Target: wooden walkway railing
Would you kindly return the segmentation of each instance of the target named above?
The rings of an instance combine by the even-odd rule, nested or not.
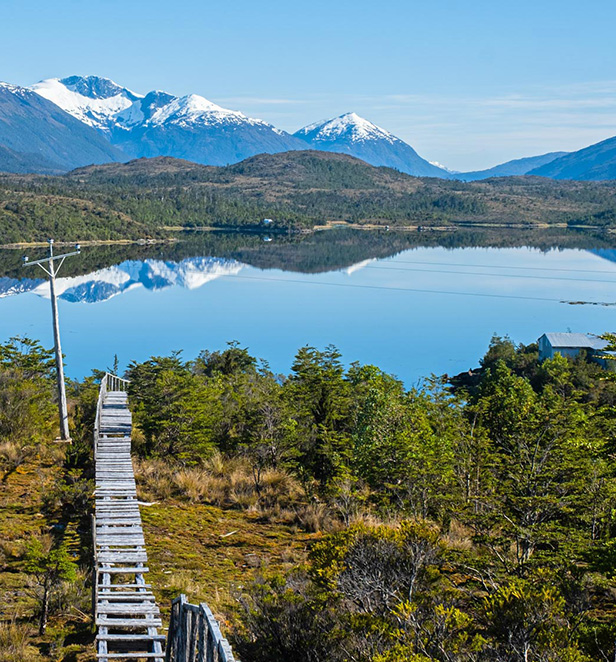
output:
[[[189,604],[185,596],[181,596],[172,601],[172,609],[167,642],[166,655],[166,662],[236,662],[228,642],[222,635],[217,622],[208,606],[204,603],[197,605]]]
[[[159,610],[150,586],[145,580],[147,558],[131,457],[132,418],[128,406],[127,391],[128,381],[107,373],[101,383],[94,430],[94,449],[96,480],[93,525],[94,560],[93,607],[97,629],[97,658],[102,661],[151,659],[161,662],[235,662],[228,641],[223,638],[216,620],[206,604],[190,605],[183,595],[173,601],[168,638],[157,632],[162,625]],[[166,640],[166,656],[162,650]]]

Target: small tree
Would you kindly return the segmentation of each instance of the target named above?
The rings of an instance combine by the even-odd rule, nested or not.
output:
[[[37,589],[36,594],[40,609],[39,632],[41,636],[45,634],[49,613],[49,607],[51,599],[54,593],[64,581],[75,581],[77,566],[71,559],[66,546],[64,542],[54,547],[50,539],[33,537],[27,545],[26,552],[25,570],[34,578]]]

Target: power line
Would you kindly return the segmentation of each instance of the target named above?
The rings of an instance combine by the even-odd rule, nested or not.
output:
[[[561,277],[539,276],[516,274],[507,274],[471,272],[443,270],[435,270],[417,269],[402,267],[388,267],[373,265],[367,265],[364,269],[371,269],[387,271],[401,271],[425,273],[444,274],[484,276],[492,276],[500,278],[511,278],[541,280],[566,281],[597,283],[604,283],[616,285],[616,281],[612,280],[589,279]]]
[[[558,271],[580,273],[602,273],[616,275],[616,270],[603,270],[577,269],[546,267],[517,266],[505,265],[493,265],[471,264],[450,263],[446,262],[416,261],[408,261],[398,260],[394,258],[390,258],[382,261],[384,263],[407,264],[417,264],[437,266],[454,266],[464,268],[483,268],[521,270],[546,271]]]
[[[379,290],[405,292],[431,294],[438,294],[462,296],[471,296],[502,299],[511,299],[533,301],[559,303],[570,304],[570,301],[560,299],[544,297],[539,297],[471,292],[461,292],[442,290],[434,290],[414,288],[392,287],[365,284],[343,283],[337,283],[321,281],[311,281],[296,279],[273,278],[233,275],[231,279],[237,279],[267,282],[278,282],[296,284],[317,285],[321,285],[346,288]],[[574,303],[607,306],[616,306],[616,302],[604,302],[584,301]]]

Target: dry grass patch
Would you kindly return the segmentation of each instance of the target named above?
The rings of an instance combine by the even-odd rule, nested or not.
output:
[[[37,649],[31,645],[32,636],[36,633],[30,625],[18,622],[14,617],[10,621],[4,622],[0,622],[0,662],[29,662],[41,659]]]

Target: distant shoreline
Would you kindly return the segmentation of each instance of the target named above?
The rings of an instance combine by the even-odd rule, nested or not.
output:
[[[463,221],[448,225],[383,225],[375,223],[355,223],[344,221],[326,221],[325,223],[306,228],[289,230],[278,227],[270,228],[238,226],[164,226],[159,228],[165,232],[186,233],[206,233],[213,232],[251,235],[258,234],[278,236],[292,234],[297,236],[338,229],[344,229],[365,231],[400,232],[450,233],[468,229],[550,230],[554,229],[595,231],[602,230],[610,234],[616,234],[616,228],[609,228],[604,226],[560,223],[535,222],[523,223],[515,222],[499,223]],[[174,236],[163,239],[151,239],[79,240],[67,241],[55,240],[55,246],[71,246],[78,242],[81,246],[143,245],[141,246],[172,244],[182,241],[181,237]],[[37,242],[14,242],[0,245],[0,250],[18,250],[45,247],[49,244],[46,240]]]

